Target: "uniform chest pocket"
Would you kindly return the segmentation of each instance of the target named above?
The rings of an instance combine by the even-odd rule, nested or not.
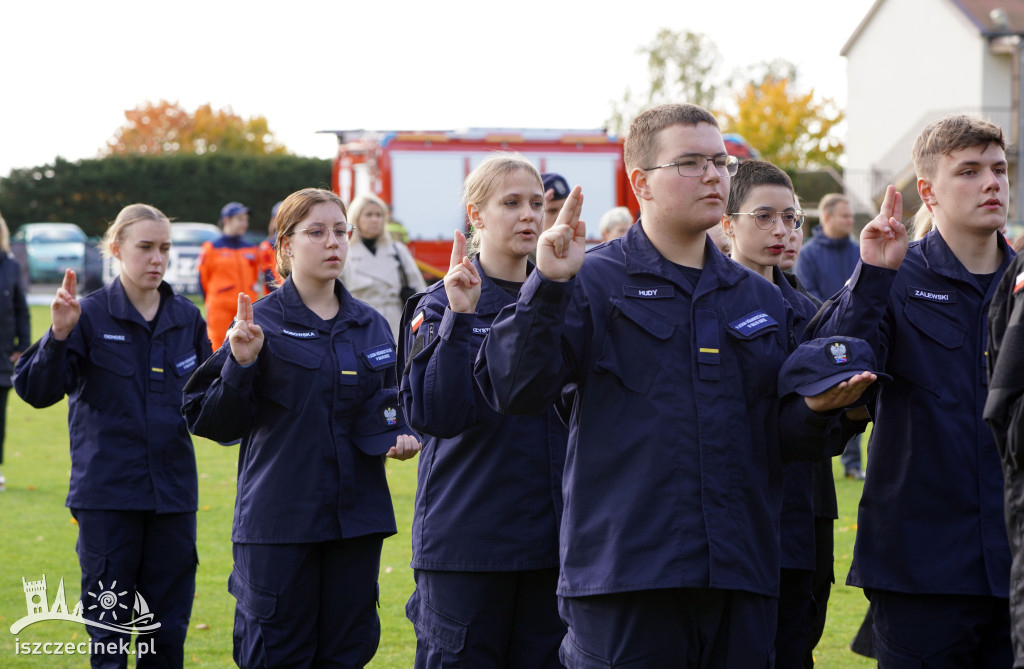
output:
[[[90,362],[99,369],[101,373],[110,373],[120,377],[131,377],[135,370],[131,359],[132,353],[128,345],[100,344],[90,348]]]
[[[662,357],[670,353],[666,345],[676,331],[676,326],[658,314],[628,300],[612,297],[608,325],[601,353],[595,363],[596,369],[615,375],[628,390],[644,395],[650,390],[662,368]]]
[[[272,350],[264,392],[268,398],[287,409],[301,410],[314,386],[319,369],[325,365],[330,369],[330,365],[321,352],[307,342],[282,341],[278,340]]]
[[[737,373],[742,380],[742,386],[749,396],[753,398],[776,394],[778,371],[789,352],[780,340],[778,322],[764,311],[757,311],[729,323],[726,330],[738,368]]]
[[[86,377],[82,396],[88,404],[112,415],[126,415],[131,409],[131,405],[124,400],[125,392],[133,394],[138,386],[137,381],[127,381],[136,375],[136,370],[133,361],[133,350],[129,344],[98,343],[90,348],[89,353],[90,371]]]
[[[903,314],[911,336],[898,336],[888,362],[894,375],[904,379],[936,396],[948,395],[951,400],[955,397],[943,391],[955,379],[949,375],[955,371],[942,363],[948,356],[948,352],[963,348],[967,332],[966,327],[955,319],[954,309],[951,305],[935,304],[921,300],[910,299],[905,305]]]

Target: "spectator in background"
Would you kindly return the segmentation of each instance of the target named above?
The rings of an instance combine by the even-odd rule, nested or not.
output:
[[[349,219],[355,226],[345,267],[341,275],[342,282],[352,295],[373,307],[387,319],[394,337],[398,339],[398,329],[405,303],[411,296],[426,289],[426,284],[408,248],[400,242],[393,240],[386,228],[388,217],[388,206],[375,194],[365,193],[355,198],[349,208]]]
[[[853,213],[848,199],[844,195],[832,193],[824,196],[819,204],[820,225],[814,228],[811,239],[807,241],[795,265],[795,273],[807,291],[823,302],[839,291],[850,277],[860,258],[859,246],[851,239],[854,221]],[[864,478],[861,453],[861,438],[859,434],[851,439],[840,458],[847,478],[860,480]]]
[[[602,241],[608,241],[623,236],[635,220],[631,213],[627,207],[615,207],[604,214],[601,219],[599,225]]]
[[[562,175],[555,173],[545,173],[541,175],[544,192],[544,214],[542,230],[546,230],[553,225],[570,191],[567,180]]]
[[[237,309],[238,292],[244,292],[253,300],[257,299],[256,286],[260,284],[259,264],[259,249],[245,240],[243,236],[249,225],[249,209],[239,202],[230,202],[222,208],[219,222],[224,234],[216,240],[203,243],[198,262],[200,284],[205,298],[206,316],[209,338],[214,351],[221,346]]]
[[[24,350],[28,348],[30,341],[30,320],[26,297],[26,290],[21,278],[20,266],[10,252],[9,230],[1,214],[0,217],[0,465],[3,465],[3,453],[7,400],[12,383],[11,376],[15,365]],[[5,490],[5,478],[0,471],[0,491]]]
[[[260,270],[266,295],[277,288],[283,282],[277,271],[276,262],[276,247],[277,231],[276,220],[278,211],[281,205],[280,200],[272,208],[270,221],[268,225],[268,237],[259,245]]]
[[[803,227],[792,229],[786,241],[784,251],[779,263],[779,268],[788,274],[787,279],[801,294],[810,295],[799,282],[796,276],[792,272],[801,251],[803,242]],[[800,209],[799,197],[794,196],[795,204],[796,209]],[[820,300],[816,300],[812,297],[811,299],[816,301],[820,306]]]
[[[732,245],[731,238],[725,232],[720,223],[711,227],[708,231],[708,235],[711,239],[713,243],[724,256],[730,256],[732,249]]]

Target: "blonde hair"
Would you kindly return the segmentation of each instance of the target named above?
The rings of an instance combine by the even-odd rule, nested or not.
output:
[[[124,207],[119,213],[113,222],[109,224],[98,247],[104,257],[112,257],[112,246],[123,241],[126,229],[133,224],[142,221],[149,220],[166,223],[169,228],[171,224],[169,218],[158,209],[148,204],[135,203]]]
[[[0,214],[0,251],[6,254],[10,254],[10,233],[2,214]]]
[[[363,212],[367,205],[374,204],[380,207],[384,216],[382,231],[378,238],[385,244],[390,244],[392,240],[387,228],[389,216],[389,208],[385,202],[375,194],[367,192],[355,197],[349,206],[348,213],[348,220],[352,223],[353,227],[352,243],[362,243],[362,238],[360,232],[358,223]]]
[[[912,224],[913,240],[920,240],[932,230],[933,226],[933,218],[932,213],[926,204],[923,202],[915,214]]]
[[[627,207],[621,206],[609,210],[601,217],[599,225],[599,232],[603,235],[612,227],[620,223],[625,223],[627,226],[632,225],[635,219],[630,211]]]
[[[277,222],[278,226],[277,231],[276,256],[278,272],[282,279],[287,278],[291,272],[291,258],[285,255],[283,247],[284,238],[293,234],[298,223],[305,220],[314,206],[323,203],[332,203],[338,205],[347,221],[347,212],[344,202],[336,194],[329,190],[314,188],[306,188],[291,194],[282,203],[278,211]]]
[[[534,177],[543,193],[543,182],[539,170],[527,159],[517,152],[505,151],[498,151],[493,153],[477,166],[464,180],[463,205],[467,210],[470,204],[481,210],[505,177],[519,170],[524,170]],[[472,227],[468,242],[468,253],[471,257],[479,252],[480,240],[477,230]]]

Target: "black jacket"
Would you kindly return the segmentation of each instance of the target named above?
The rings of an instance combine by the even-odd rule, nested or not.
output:
[[[14,369],[9,357],[16,351],[23,352],[30,345],[30,323],[25,288],[22,282],[19,264],[10,254],[0,252],[0,387],[11,388],[11,375]]]

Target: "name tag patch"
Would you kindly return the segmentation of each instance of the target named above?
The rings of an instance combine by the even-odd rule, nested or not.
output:
[[[625,297],[639,298],[644,299],[665,299],[674,297],[674,287],[670,285],[662,286],[640,287],[630,286],[624,286],[623,289]]]
[[[108,341],[117,342],[130,343],[131,341],[130,335],[125,334],[107,333],[103,333],[101,336],[103,340]]]
[[[485,336],[490,332],[491,328],[489,327],[472,327],[473,334],[478,335]]]
[[[298,331],[281,328],[281,334],[294,338],[301,339],[310,339],[317,338],[320,334],[316,331]]]
[[[183,359],[175,362],[175,366],[177,373],[179,376],[191,371],[197,366],[197,355],[194,353]]]
[[[376,370],[396,363],[396,357],[395,350],[388,344],[373,347],[363,352],[363,355],[366,359],[369,366]]]
[[[729,323],[729,327],[744,336],[750,336],[769,327],[777,326],[777,322],[769,315],[763,311],[755,311],[735,321]]]
[[[936,291],[920,288],[910,287],[910,297],[933,302],[952,304],[956,302],[955,293],[946,291]]]

